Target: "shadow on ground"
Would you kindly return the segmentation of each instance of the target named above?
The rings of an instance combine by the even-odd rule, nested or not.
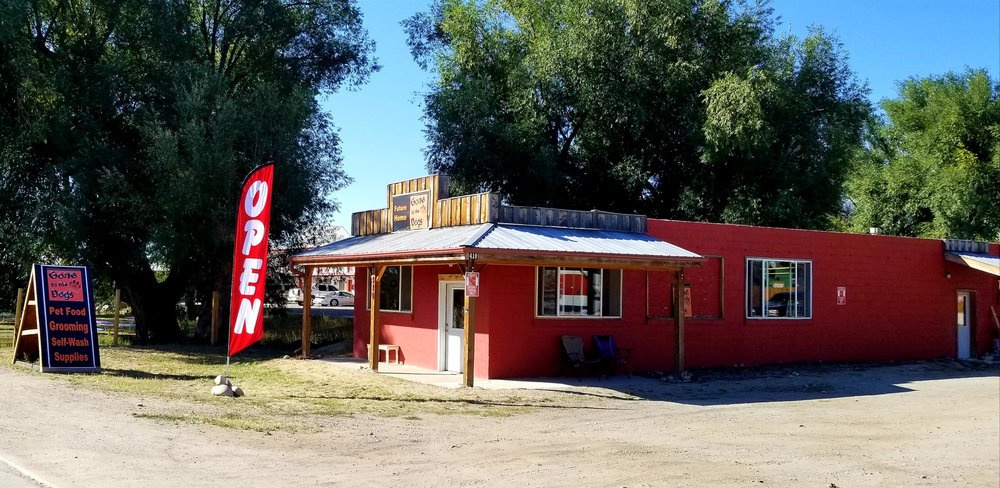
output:
[[[577,394],[604,397],[614,396],[599,391],[610,390],[642,399],[702,406],[798,401],[876,395],[901,394],[913,391],[909,385],[915,382],[964,378],[993,377],[1000,379],[1000,362],[938,360],[898,364],[805,364],[698,370],[693,370],[689,381],[685,382],[671,376],[643,375],[629,379],[623,376],[607,378],[592,377],[566,381],[567,386],[575,383],[585,388],[575,388]],[[559,392],[569,392],[560,388]]]

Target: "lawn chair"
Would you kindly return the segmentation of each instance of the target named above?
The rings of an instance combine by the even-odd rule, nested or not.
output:
[[[588,358],[585,354],[583,348],[583,341],[582,337],[565,335],[561,339],[564,352],[564,362],[560,372],[561,377],[564,373],[568,366],[572,369],[579,382],[580,378],[580,370],[587,368],[592,368],[598,366],[601,362],[600,358]]]
[[[612,335],[594,335],[593,340],[600,357],[601,370],[607,375],[613,374],[619,368],[625,372],[626,376],[630,378],[630,372],[628,366],[628,362],[631,355],[631,349],[618,349]]]

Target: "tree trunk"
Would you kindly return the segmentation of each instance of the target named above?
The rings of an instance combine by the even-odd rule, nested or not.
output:
[[[122,287],[128,304],[132,307],[136,325],[136,341],[140,345],[164,344],[178,341],[182,336],[177,318],[176,304],[180,298],[181,292],[171,285],[173,280],[161,283],[156,282],[151,273],[148,279],[140,278],[134,281],[123,283]]]

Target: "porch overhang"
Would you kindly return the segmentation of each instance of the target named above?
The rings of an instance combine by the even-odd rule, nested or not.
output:
[[[675,270],[691,267],[700,267],[705,260],[702,256],[645,234],[587,229],[499,224],[476,225],[355,237],[336,242],[295,255],[290,260],[292,265],[309,267],[418,265],[451,264],[474,261],[478,264],[601,267],[649,270]]]
[[[993,275],[1000,276],[1000,256],[994,256],[989,254],[968,252],[947,251],[945,254],[945,260],[962,265]]]
[[[369,368],[378,372],[378,346],[380,342],[379,303],[382,277],[387,266],[458,265],[465,271],[479,270],[483,265],[550,266],[670,271],[674,273],[675,304],[683,301],[684,268],[700,267],[706,259],[699,255],[643,233],[576,228],[491,223],[359,236],[334,242],[293,256],[290,261],[292,265],[305,267],[303,288],[309,289],[314,268],[350,266],[369,268],[369,351]],[[465,296],[464,353],[463,384],[473,387],[474,367],[474,347],[475,297]],[[674,314],[676,338],[675,351],[678,370],[684,370],[684,315],[681,307],[675,307]],[[308,358],[311,330],[310,305],[307,299],[303,305],[302,352]]]

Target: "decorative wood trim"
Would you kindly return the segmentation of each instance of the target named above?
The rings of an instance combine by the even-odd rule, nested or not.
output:
[[[355,236],[371,235],[391,232],[391,213],[389,208],[383,208],[358,212],[353,213],[351,217],[351,233]]]
[[[496,222],[500,207],[500,198],[498,194],[487,192],[444,199],[436,201],[434,214],[433,227],[444,227],[479,224]]]
[[[616,213],[595,210],[589,211],[584,211],[536,207],[501,205],[497,222],[519,225],[530,225],[581,228],[634,233],[646,233],[647,217],[643,215]]]

